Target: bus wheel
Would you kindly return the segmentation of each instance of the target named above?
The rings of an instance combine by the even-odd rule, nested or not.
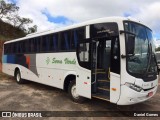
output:
[[[81,103],[85,100],[85,98],[80,96],[76,93],[76,84],[74,79],[73,81],[71,81],[68,88],[68,92],[71,98],[74,102]]]
[[[15,75],[16,80],[18,84],[23,84],[24,82],[24,81],[21,77],[20,71],[18,70]]]

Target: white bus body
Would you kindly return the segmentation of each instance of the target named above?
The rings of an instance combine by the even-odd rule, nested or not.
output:
[[[156,93],[158,85],[158,79],[156,70],[149,72],[153,61],[152,57],[147,63],[151,64],[150,66],[146,65],[141,65],[141,58],[138,57],[134,59],[140,59],[139,63],[135,60],[129,61],[131,58],[126,51],[127,47],[126,36],[131,34],[126,32],[124,25],[130,25],[124,22],[132,22],[138,25],[142,25],[126,18],[116,17],[112,17],[108,18],[104,18],[90,21],[75,25],[62,29],[50,31],[38,34],[29,35],[23,38],[18,39],[10,41],[4,43],[4,50],[2,68],[3,72],[12,76],[15,76],[18,83],[21,83],[22,79],[28,80],[36,82],[66,90],[70,89],[72,99],[77,102],[83,97],[91,99],[93,97],[109,101],[116,104],[121,105],[127,105],[134,104],[145,101],[150,98]],[[142,74],[137,73],[133,72],[139,69],[137,65],[145,66],[146,70],[143,80]],[[84,38],[82,37],[83,35],[78,33],[73,30],[83,27],[84,31]],[[66,41],[72,38],[74,43],[72,46],[71,39],[69,43]],[[27,48],[26,44],[30,44],[35,45]],[[51,50],[52,46],[51,44],[52,42],[55,50]],[[74,51],[69,49],[74,46]],[[110,23],[115,25],[114,29],[112,25],[109,25]],[[77,40],[78,34],[81,38]],[[44,42],[43,38],[47,41],[50,43]],[[43,45],[47,48],[42,49]],[[60,46],[59,50],[55,49]],[[134,48],[136,50],[136,43]],[[103,27],[104,24],[107,27]],[[136,66],[134,70],[133,66]],[[72,81],[75,81],[75,85]],[[54,42],[57,40],[58,43]],[[28,41],[27,43],[24,41]],[[45,46],[49,46],[48,48]],[[73,85],[69,85],[72,83]]]

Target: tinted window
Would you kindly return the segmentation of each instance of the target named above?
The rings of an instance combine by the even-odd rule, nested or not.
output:
[[[107,37],[112,36],[118,36],[119,32],[118,34],[118,25],[115,23],[98,23],[100,24],[95,24],[90,26],[90,37],[93,38]]]
[[[38,37],[36,38],[35,39],[36,46],[35,47],[35,52],[39,53],[40,51],[40,45],[41,37]]]
[[[25,40],[25,50],[27,54],[29,51],[29,40]]]
[[[73,42],[71,42],[75,44],[71,44],[75,46],[73,47],[77,47],[77,43],[79,43],[79,41],[83,41],[84,40],[86,35],[85,32],[85,27],[81,27],[83,28],[78,28],[73,30]]]
[[[11,42],[10,44],[7,44],[7,53],[10,53],[11,46]]]
[[[71,49],[74,50],[75,50],[79,41],[78,32],[78,30],[74,29],[73,31],[72,29],[72,34],[71,45]]]
[[[10,48],[12,52],[10,53],[16,53],[16,43],[11,43],[11,47],[10,45],[11,48]]]
[[[57,51],[58,45],[58,34],[52,34],[54,35],[50,35],[49,44],[49,51]]]
[[[71,51],[76,50],[77,45],[79,42],[80,41],[84,40],[85,38],[85,27],[81,27],[83,28],[79,28],[71,30],[70,30],[60,33],[60,50]]]
[[[30,45],[32,45],[31,49],[31,53],[35,53],[36,51],[36,39],[34,37],[32,40],[32,44]]]
[[[14,43],[15,47],[15,53],[18,53],[18,43],[16,42]],[[11,46],[13,45],[12,43]]]
[[[46,52],[47,50],[47,36],[43,36],[41,40],[41,52]]]
[[[71,51],[76,50],[77,44],[78,44],[80,40],[84,40],[85,38],[85,27],[80,27],[82,28],[78,28],[66,31],[59,33],[55,33],[50,35],[46,35],[41,37],[32,38],[30,39],[17,42],[6,44],[4,46],[4,52],[5,54],[14,53],[34,53],[58,51],[60,50],[65,51]]]
[[[9,52],[9,48],[10,50],[9,45],[10,44],[4,44],[4,54],[8,54]]]
[[[46,45],[46,51],[49,51],[50,44],[49,46],[50,39],[50,36],[48,34],[46,37],[45,35]]]
[[[22,53],[23,53],[27,52],[25,50],[25,41],[22,41],[21,45],[22,49]]]
[[[34,39],[31,39],[30,42],[30,52],[33,53],[34,51]]]
[[[20,46],[20,53],[21,53],[25,52],[23,51],[24,49],[23,44],[24,46],[23,41],[20,41],[22,42],[18,42],[20,43],[19,48]]]
[[[67,32],[64,32],[60,33],[60,50],[70,50],[70,36],[69,32],[65,31]]]
[[[81,43],[79,47],[79,56],[80,62],[88,62],[89,60],[89,43]]]

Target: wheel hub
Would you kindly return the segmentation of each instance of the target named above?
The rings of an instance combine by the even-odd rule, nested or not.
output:
[[[18,72],[17,76],[17,80],[19,83],[20,79],[20,74]]]
[[[76,92],[76,85],[73,85],[72,89],[71,90],[72,96],[76,99],[80,98],[79,97],[79,96]]]

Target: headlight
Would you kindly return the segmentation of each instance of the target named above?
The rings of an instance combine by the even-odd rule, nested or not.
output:
[[[140,92],[143,88],[140,87],[134,84],[130,83],[125,83],[125,85],[134,90],[138,92]]]

